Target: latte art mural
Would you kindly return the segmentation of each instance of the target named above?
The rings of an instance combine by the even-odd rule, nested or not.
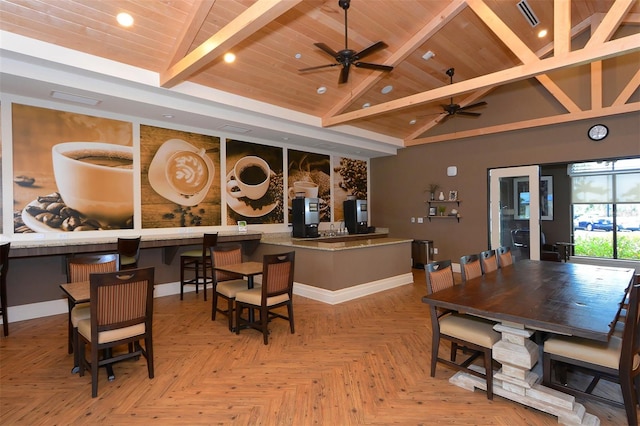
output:
[[[166,167],[167,180],[172,188],[179,193],[186,195],[193,195],[203,190],[207,183],[209,174],[207,165],[202,157],[202,153],[196,153],[188,151],[177,151],[168,159]]]

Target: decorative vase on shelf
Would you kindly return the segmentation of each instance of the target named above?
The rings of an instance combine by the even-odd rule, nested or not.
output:
[[[445,199],[444,193],[441,191],[439,195],[439,200],[441,201]]]
[[[430,194],[430,200],[433,201],[435,200],[435,195],[432,191]]]

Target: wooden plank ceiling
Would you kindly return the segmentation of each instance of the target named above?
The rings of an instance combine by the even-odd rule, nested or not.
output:
[[[300,73],[301,68],[338,63],[313,43],[323,43],[338,52],[345,47],[345,14],[336,0],[0,0],[0,29],[157,72],[162,86],[170,88],[184,80],[322,118],[323,126],[347,124],[404,140],[406,146],[640,110],[640,3],[635,0],[526,0],[540,22],[533,28],[517,7],[518,0],[353,0],[348,10],[348,48],[359,51],[381,40],[389,46],[367,56],[363,61],[395,67],[389,73],[351,66],[347,83],[338,84],[341,65]],[[544,103],[536,108],[515,108],[500,101],[524,86],[537,88]],[[451,102],[462,106],[486,100],[487,105],[470,110],[482,113],[481,117],[447,116],[442,106]],[[604,96],[606,69],[622,65],[629,70],[612,89],[616,96]],[[589,89],[562,86],[568,69],[585,77]],[[131,28],[117,26],[115,15],[124,10],[136,19]],[[237,61],[229,65],[221,59],[226,52],[234,52]],[[445,70],[455,68],[452,85]],[[544,27],[549,33],[540,39],[536,34]],[[422,59],[427,50],[436,54],[429,60]],[[326,94],[317,94],[317,88],[326,87]],[[381,93],[387,85],[393,88],[388,94]]]

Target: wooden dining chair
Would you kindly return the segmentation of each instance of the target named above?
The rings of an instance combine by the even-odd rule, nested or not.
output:
[[[115,254],[103,254],[99,255],[90,255],[69,257],[67,260],[67,283],[89,281],[91,274],[117,271],[118,267],[118,256]],[[79,366],[78,351],[74,348],[78,348],[78,344],[77,325],[80,320],[89,318],[90,314],[90,303],[79,303],[70,307],[68,315],[68,349],[69,353],[74,353],[74,371]]]
[[[481,252],[479,256],[481,260],[482,269],[482,273],[489,273],[494,271],[498,269],[498,260],[496,254],[496,250],[491,249]]]
[[[471,255],[465,255],[460,258],[460,263],[462,278],[463,282],[480,276],[482,275],[482,267],[480,257],[476,253]]]
[[[612,335],[608,342],[601,342],[570,336],[555,336],[545,340],[543,356],[543,385],[574,396],[604,402],[625,408],[629,425],[638,425],[637,409],[640,386],[640,308],[640,279],[636,276],[635,283],[630,290],[627,318],[623,325],[622,336]],[[618,383],[622,390],[623,403],[603,396],[608,393],[594,393],[600,380]],[[591,379],[587,387],[578,387],[574,381],[567,379],[570,371],[578,372]]]
[[[119,270],[128,269],[134,269],[138,267],[138,262],[140,254],[140,245],[141,237],[129,238],[125,238],[119,237],[117,240],[117,252],[119,256]]]
[[[289,321],[291,334],[294,334],[294,321],[292,296],[295,260],[295,250],[288,253],[265,255],[263,262],[263,275],[261,287],[257,287],[236,293],[236,334],[239,334],[241,328],[255,328],[263,333],[264,344],[268,345],[268,323],[275,318],[281,318]],[[242,319],[242,313],[244,309],[260,311],[259,319],[249,320],[250,316]],[[283,306],[287,306],[287,316],[273,310]]]
[[[501,246],[496,249],[498,260],[499,267],[505,267],[513,264],[513,257],[511,252],[511,248],[508,246]]]
[[[9,335],[8,321],[7,308],[8,310],[7,291],[7,277],[9,266],[9,261],[10,243],[8,242],[0,245],[0,315],[2,316],[3,326],[3,334],[5,337]]]
[[[210,254],[213,271],[213,281],[212,320],[216,320],[216,313],[220,312],[228,317],[229,330],[233,330],[233,317],[236,294],[240,291],[248,290],[248,281],[244,279],[242,275],[235,274],[227,272],[215,270],[216,266],[220,266],[239,263],[242,263],[242,250],[241,245],[235,245],[212,246]],[[218,305],[218,298],[226,299],[227,306],[226,310],[221,309]]]
[[[213,283],[213,275],[211,265],[210,248],[217,245],[218,233],[204,233],[202,241],[202,245],[200,249],[186,251],[180,254],[180,300],[183,300],[183,290],[185,285],[195,285],[196,294],[198,294],[200,285],[203,285],[204,300],[207,301],[207,284]],[[192,278],[186,278],[186,273],[193,273]]]
[[[493,330],[494,322],[481,318],[455,312],[429,305],[432,331],[431,377],[435,377],[436,365],[440,362],[457,370],[463,371],[486,380],[487,392],[487,399],[493,399],[493,369],[492,348],[501,338],[501,334]],[[427,291],[429,295],[454,286],[454,278],[450,260],[433,262],[425,266],[426,274]],[[450,340],[451,347],[449,360],[439,356],[440,339]],[[484,372],[469,367],[481,354],[484,358]],[[461,362],[457,362],[457,351],[470,355]]]
[[[84,370],[90,370],[92,378],[92,397],[97,397],[99,367],[115,363],[126,359],[144,356],[147,361],[148,376],[151,380],[154,376],[152,328],[153,312],[154,267],[90,275],[90,317],[79,321],[78,326],[80,365],[80,376],[84,376]],[[124,353],[117,353],[113,351],[105,351],[121,345],[129,345],[135,348]],[[86,343],[91,346],[89,360],[86,356]],[[100,351],[106,354],[103,358],[99,358]],[[145,343],[143,348],[139,343],[142,339]]]

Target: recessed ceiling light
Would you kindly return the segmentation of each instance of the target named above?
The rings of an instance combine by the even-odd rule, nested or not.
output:
[[[52,91],[50,95],[53,98],[73,102],[82,104],[87,105],[95,106],[101,103],[101,100],[83,96],[76,95],[68,93],[56,91]]]
[[[116,18],[118,23],[122,26],[125,27],[129,27],[133,25],[134,21],[133,17],[128,13],[124,12],[122,12],[118,14]]]
[[[325,86],[322,86],[317,88],[317,93],[321,95],[325,93],[326,93],[327,89]]]
[[[284,141],[288,141],[289,139],[289,137],[284,137],[282,138]]]
[[[372,105],[368,102],[367,102],[363,104],[362,106],[363,110],[365,108],[368,108]]]
[[[545,29],[543,29],[539,31],[538,36],[540,38],[541,38],[545,37],[548,33],[549,32]]]
[[[236,57],[234,54],[229,52],[224,55],[224,61],[227,63],[232,63],[235,61]]]
[[[299,53],[296,53],[295,56],[296,59],[299,59],[303,56]]]
[[[381,93],[383,94],[387,94],[389,93],[393,90],[393,86],[389,85],[387,86],[386,86],[381,89]]]
[[[412,125],[416,124],[417,120],[415,119],[413,119],[409,121],[409,124]]]
[[[170,119],[174,118],[174,115],[170,114],[162,114],[163,117],[169,119]]]

